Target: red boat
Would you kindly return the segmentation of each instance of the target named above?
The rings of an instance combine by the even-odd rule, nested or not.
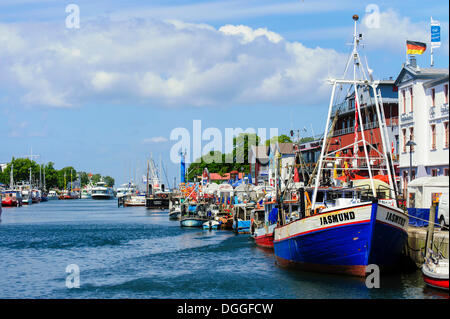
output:
[[[259,236],[254,236],[254,238],[256,245],[262,247],[262,248],[266,248],[273,249],[274,247],[273,241],[274,239],[274,232],[266,234]]]
[[[22,206],[22,197],[20,191],[8,190],[3,192],[2,193],[2,206],[5,207],[17,207]]]
[[[269,216],[276,203],[272,201],[270,201],[261,206],[260,207],[259,203],[254,212],[254,220],[252,220],[251,230],[252,236],[255,241],[256,245],[263,248],[274,249],[273,239],[274,241],[274,230],[276,226],[276,222],[269,221]]]
[[[425,283],[430,286],[436,288],[448,290],[449,288],[449,259],[430,259],[423,264],[422,269],[423,278]]]

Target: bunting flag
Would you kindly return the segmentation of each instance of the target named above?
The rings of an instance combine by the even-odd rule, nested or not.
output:
[[[406,45],[407,43],[407,54],[423,54],[424,51],[425,53],[426,48],[426,44],[421,42],[411,41],[407,40]]]

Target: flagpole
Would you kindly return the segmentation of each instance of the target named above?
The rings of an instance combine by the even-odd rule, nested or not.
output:
[[[430,63],[430,67],[433,67],[434,66],[433,53],[433,45],[431,41],[431,38],[430,40],[430,61],[431,59]],[[431,18],[430,25],[430,29],[433,24],[433,20],[432,17],[429,18]],[[429,36],[431,37],[431,35]]]

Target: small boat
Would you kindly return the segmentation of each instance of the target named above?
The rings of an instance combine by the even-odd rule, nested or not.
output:
[[[242,203],[234,205],[233,210],[233,231],[240,234],[251,234],[251,214],[254,208],[254,205],[249,203]]]
[[[271,201],[272,202],[266,202],[262,211],[259,208],[255,209],[251,232],[256,245],[264,248],[268,248],[273,249],[274,247],[273,241],[274,237],[274,231],[277,224],[277,220],[278,210],[276,207],[276,203]]]
[[[91,197],[91,190],[87,188],[83,188],[81,191],[81,199],[90,199]]]
[[[449,290],[449,260],[441,258],[435,258],[431,257],[426,260],[422,267],[422,273],[424,282],[429,286],[435,288]]]
[[[1,203],[3,207],[17,207],[22,206],[22,196],[20,191],[14,190],[6,190],[1,193],[2,197]]]
[[[145,195],[129,195],[125,196],[123,205],[124,207],[133,206],[140,206],[145,207],[145,202],[146,200]],[[124,197],[123,195],[122,197]]]
[[[55,190],[50,190],[47,196],[48,201],[49,200],[56,200],[58,199],[58,195]]]
[[[41,199],[41,194],[40,190],[36,189],[32,189],[31,192],[32,203],[34,204],[35,203],[40,203]]]
[[[101,200],[105,200],[114,199],[114,192],[112,188],[112,187],[107,186],[106,182],[101,181],[97,183],[96,183],[94,187],[92,189],[92,199]]]
[[[183,208],[185,210],[187,205],[183,205],[182,211],[180,219],[180,226],[183,227],[199,227],[201,228],[205,222],[209,220],[210,219],[206,217],[206,213],[202,210],[204,209],[204,205],[198,204],[194,204],[196,205],[189,205],[187,209],[187,211],[183,212]]]
[[[203,223],[203,229],[206,230],[217,230],[220,226],[220,222],[215,220],[210,220]]]
[[[41,194],[41,202],[46,202],[48,201],[48,197],[47,193],[43,192]]]
[[[32,197],[31,190],[25,189],[21,191],[22,195],[22,203],[25,205],[30,205],[34,202],[32,202]]]

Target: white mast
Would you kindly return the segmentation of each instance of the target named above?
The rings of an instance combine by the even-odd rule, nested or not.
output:
[[[390,167],[386,155],[386,143],[384,135],[384,128],[381,124],[380,107],[376,90],[379,82],[374,82],[371,75],[371,71],[368,67],[368,74],[370,78],[367,78],[357,49],[362,36],[357,34],[357,22],[359,18],[357,15],[353,15],[354,24],[353,47],[352,55],[348,59],[345,69],[343,79],[331,79],[330,81],[333,86],[331,95],[327,120],[323,137],[323,143],[319,160],[312,201],[313,210],[317,197],[317,192],[323,168],[324,157],[332,155],[350,146],[357,147],[361,142],[364,150],[364,158],[366,162],[373,196],[376,197],[376,191],[373,179],[371,165],[367,147],[371,148],[377,152],[386,163],[390,183],[393,184]],[[357,138],[352,145],[347,145],[343,148],[329,153],[325,155],[325,147],[327,140],[334,99],[337,84],[343,84],[352,85],[354,90],[356,107],[356,112],[358,112],[358,123],[360,127],[361,134],[361,138]],[[358,89],[364,87],[371,86],[374,93],[376,112],[382,138],[382,144],[384,152],[383,155],[365,140],[364,127],[361,114],[361,106]],[[346,80],[345,77],[350,65],[351,60],[353,60],[353,80]],[[361,79],[357,79],[357,71],[359,71]],[[355,159],[358,159],[357,153],[354,154]],[[358,136],[357,130],[354,135]]]
[[[13,170],[13,163],[11,163],[10,178],[10,189],[14,189],[14,185]]]

